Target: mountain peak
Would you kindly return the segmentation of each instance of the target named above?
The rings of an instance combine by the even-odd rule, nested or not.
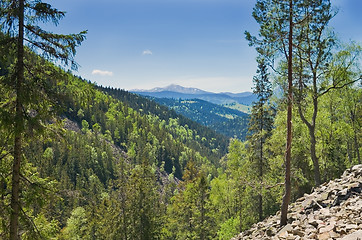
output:
[[[173,84],[170,85],[164,88],[164,91],[170,91],[182,93],[191,94],[201,94],[210,93],[208,92],[197,88],[185,87],[179,85]]]

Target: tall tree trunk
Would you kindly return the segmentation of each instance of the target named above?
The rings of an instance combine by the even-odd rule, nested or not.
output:
[[[359,149],[359,145],[357,137],[357,133],[355,129],[354,134],[354,142],[357,155],[357,159],[359,164],[361,164],[360,154]]]
[[[262,221],[263,219],[263,210],[262,195],[262,191],[263,173],[263,138],[261,135],[260,142],[260,151],[259,168],[259,180],[261,185],[260,186],[258,198],[259,216],[259,221]],[[261,124],[261,133],[262,135],[263,125],[263,124]]]
[[[242,232],[243,230],[242,225],[243,227],[243,222],[242,213],[241,208],[242,210],[242,200],[241,202],[242,196],[242,191],[244,190],[240,188],[241,184],[238,188],[238,192],[237,205],[236,203],[239,215],[239,232]]]
[[[304,112],[303,114],[302,103],[303,99],[302,98],[303,86],[302,73],[299,73],[299,94],[297,102],[299,115],[302,121],[307,127],[309,131],[310,141],[310,153],[311,159],[313,163],[314,176],[315,182],[315,186],[319,186],[321,184],[321,180],[319,164],[319,160],[316,154],[316,139],[315,134],[316,124],[316,120],[318,112],[318,103],[317,80],[317,75],[312,66],[313,74],[313,112],[311,122],[309,122],[306,118]],[[300,61],[300,69],[304,68],[303,67],[302,63],[302,59],[299,55]]]
[[[321,184],[321,179],[319,167],[319,160],[316,154],[316,140],[315,136],[316,120],[318,112],[318,105],[317,78],[317,74],[314,68],[313,71],[313,109],[312,122],[310,126],[307,125],[309,128],[311,147],[310,145],[311,158],[314,166],[314,171],[315,185],[318,186]]]
[[[292,89],[293,85],[292,76],[292,54],[293,46],[292,42],[293,38],[293,1],[291,0],[289,2],[289,35],[288,40],[289,38],[288,49],[288,95],[287,118],[287,139],[286,143],[285,164],[285,191],[281,208],[281,216],[280,225],[287,225],[287,213],[291,195],[291,182],[290,178],[291,166],[291,157],[292,135]]]
[[[315,125],[311,125],[309,128],[310,138],[310,151],[314,169],[314,171],[315,185],[318,186],[321,184],[321,179],[319,165],[319,160],[316,154],[316,146],[315,129]]]
[[[353,156],[351,150],[351,145],[352,145],[348,140],[347,142],[347,153],[349,162],[352,166],[353,160]]]
[[[314,110],[315,113],[313,117],[312,123],[308,122],[303,113],[301,108],[301,104],[299,102],[298,104],[298,111],[301,118],[305,125],[308,127],[310,139],[310,153],[311,159],[313,163],[313,167],[315,183],[315,186],[319,186],[321,184],[321,180],[319,164],[319,160],[316,154],[316,146],[315,127],[315,121],[317,109],[315,105]]]
[[[17,66],[16,89],[16,109],[14,125],[14,155],[12,175],[12,182],[11,205],[10,228],[10,239],[15,240],[19,239],[18,236],[20,204],[19,200],[20,184],[20,169],[22,154],[22,134],[24,122],[23,113],[22,93],[23,89],[24,75],[24,47],[23,43],[24,35],[24,0],[19,0],[19,30],[17,48]]]

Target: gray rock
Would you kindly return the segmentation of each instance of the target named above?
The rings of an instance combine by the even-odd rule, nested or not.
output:
[[[266,219],[262,222],[253,225],[251,229],[240,234],[232,240],[249,239],[324,239],[362,240],[362,165],[357,165],[345,171],[341,178],[324,184],[317,188],[310,194],[306,194],[288,207],[288,225],[280,228],[280,212]]]
[[[359,230],[357,231],[347,235],[342,238],[339,239],[342,240],[362,240],[362,230]]]

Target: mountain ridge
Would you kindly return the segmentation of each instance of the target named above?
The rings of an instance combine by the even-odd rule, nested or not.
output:
[[[215,94],[226,95],[232,97],[244,97],[252,95],[253,93],[248,91],[236,93],[228,92],[212,92],[193,87],[186,87],[176,84],[171,84],[164,87],[155,87],[151,89],[132,89],[128,91],[133,92],[163,92],[165,91],[182,93],[189,94]]]
[[[182,93],[189,94],[202,94],[213,93],[196,88],[188,87],[184,87],[180,85],[175,84],[171,84],[165,87],[156,87],[148,90],[146,89],[133,89],[129,91],[132,92],[161,92],[166,91]]]

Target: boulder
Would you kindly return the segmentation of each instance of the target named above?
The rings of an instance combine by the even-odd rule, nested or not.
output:
[[[289,206],[288,212],[289,224],[283,227],[279,225],[280,212],[266,219],[262,222],[253,225],[251,229],[236,236],[231,240],[251,239],[270,239],[274,240],[281,239],[305,239],[346,240],[362,240],[362,165],[356,165],[344,172],[341,178],[325,183],[318,187],[310,194],[305,194],[294,203]]]

